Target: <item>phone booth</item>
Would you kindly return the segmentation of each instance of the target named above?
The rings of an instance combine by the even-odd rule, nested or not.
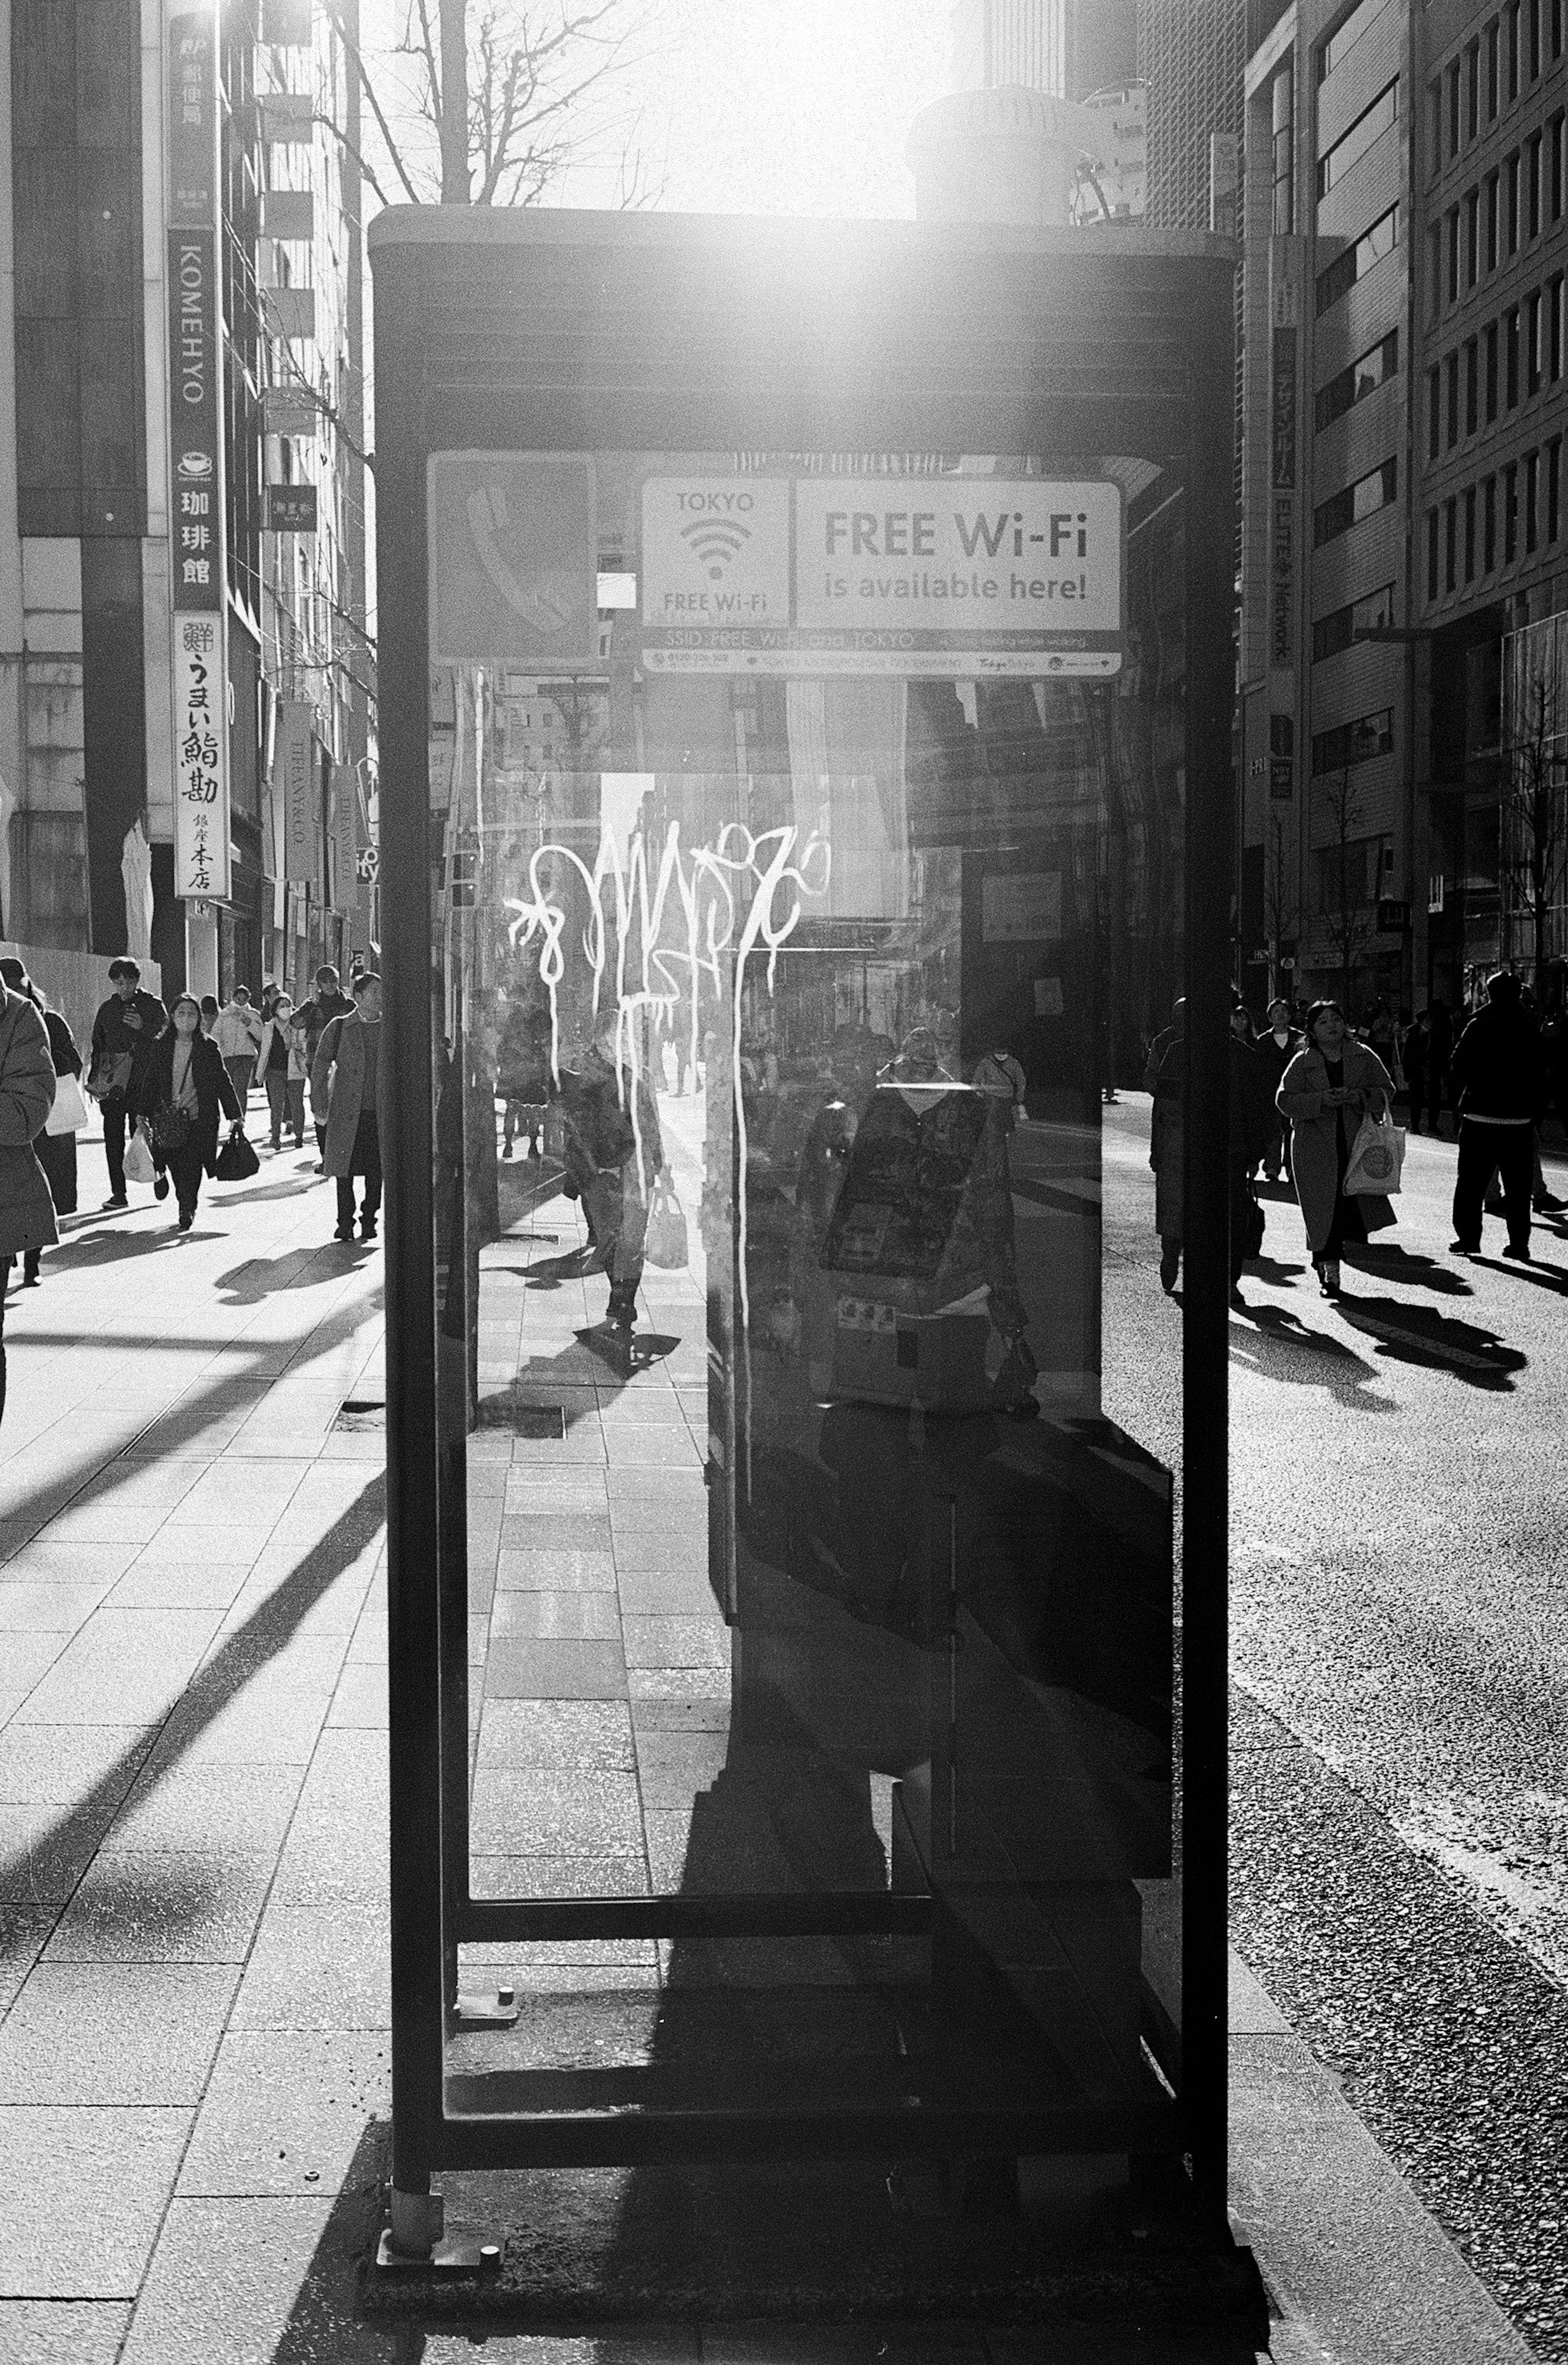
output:
[[[1018,2161],[1186,2159],[1200,2195],[1223,2209],[1226,2119],[1226,1063],[1231,858],[1233,252],[1198,236],[406,208],[374,223],[385,1020],[397,1121],[386,1127],[394,2165],[389,2258],[448,2258],[431,2173],[485,2167],[858,2159],[1008,2181]],[[1145,1135],[1108,1104],[1182,991],[1187,998],[1182,1299],[1159,1291]]]

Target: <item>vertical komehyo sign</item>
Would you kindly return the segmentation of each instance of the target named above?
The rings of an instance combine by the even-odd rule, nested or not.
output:
[[[170,490],[176,895],[226,901],[230,891],[220,294],[217,7],[209,5],[171,10],[167,22],[169,157],[167,250]]]

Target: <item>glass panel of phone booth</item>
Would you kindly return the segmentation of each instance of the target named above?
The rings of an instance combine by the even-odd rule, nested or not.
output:
[[[604,454],[439,455],[431,463],[431,782],[442,860],[433,913],[438,1291],[452,1368],[442,1398],[442,1470],[465,1474],[442,1530],[470,1571],[470,1887],[475,1897],[929,1895],[929,1940],[859,1933],[566,1949],[545,1966],[502,1947],[515,1978],[621,1998],[621,2036],[564,2034],[556,2068],[626,2047],[644,2064],[683,1995],[812,1993],[786,2051],[834,2055],[833,2092],[859,2093],[846,2061],[863,2053],[895,2084],[991,2067],[1055,2100],[1138,2100],[1180,2016],[1171,1803],[1171,1486],[1181,1399],[1174,1330],[1153,1345],[1105,1245],[1127,1221],[1113,1184],[1148,1153],[1102,1100],[1167,1014],[1179,953],[1182,622],[1179,499],[1143,462]],[[1085,513],[1111,516],[1127,589],[1112,630],[1052,634],[990,622],[1003,577],[1089,586],[1070,538]],[[824,532],[884,631],[835,626],[833,581],[801,591],[802,552]],[[1025,545],[1067,476],[1078,489],[1051,566]],[[465,531],[485,582],[450,558]]]

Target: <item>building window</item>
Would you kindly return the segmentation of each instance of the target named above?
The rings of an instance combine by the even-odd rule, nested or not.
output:
[[[1528,0],[1528,46],[1529,79],[1532,83],[1539,80],[1541,69],[1540,13],[1540,0]]]
[[[1427,512],[1427,598],[1429,602],[1437,600],[1439,584],[1439,518],[1437,510]]]
[[[1561,471],[1562,438],[1557,438],[1547,447],[1546,488],[1546,539],[1549,544],[1555,544],[1559,537],[1561,523]]]
[[[1473,338],[1467,342],[1465,352],[1465,432],[1468,436],[1477,433],[1479,423],[1479,354],[1478,341]]]
[[[1275,76],[1271,90],[1272,229],[1279,237],[1294,233],[1294,70],[1288,62]]]
[[[1494,121],[1498,114],[1499,97],[1499,20],[1494,19],[1487,28],[1485,38],[1486,60],[1487,120]]]
[[[1336,67],[1343,62],[1350,50],[1360,38],[1376,12],[1376,0],[1360,0],[1360,4],[1320,47],[1316,56],[1316,82],[1320,85]]]
[[[1428,120],[1430,128],[1429,168],[1431,175],[1435,177],[1440,171],[1442,161],[1442,106],[1441,81],[1439,76],[1428,87]]]
[[[1485,413],[1487,423],[1495,422],[1498,415],[1498,335],[1496,322],[1490,323],[1485,331],[1485,372],[1486,403]]]
[[[1456,587],[1457,532],[1457,499],[1450,499],[1444,504],[1444,588],[1447,592],[1452,592]]]
[[[1390,583],[1313,622],[1312,662],[1318,663],[1348,647],[1365,633],[1389,627],[1393,622],[1394,585]]]
[[[1537,548],[1538,535],[1539,453],[1532,451],[1524,456],[1524,512],[1525,549],[1527,554],[1533,554]]]
[[[1458,154],[1460,144],[1461,122],[1461,71],[1459,62],[1455,61],[1450,66],[1447,73],[1447,106],[1449,135],[1448,146],[1450,158]]]
[[[1503,555],[1505,564],[1512,563],[1517,555],[1518,508],[1518,464],[1510,464],[1503,470]]]
[[[1316,312],[1321,317],[1382,259],[1393,251],[1397,240],[1397,207],[1390,208],[1318,276],[1316,284]]]
[[[1460,401],[1459,353],[1457,348],[1448,356],[1446,364],[1447,398],[1447,443],[1450,450],[1458,443],[1460,429]]]
[[[1485,267],[1489,273],[1496,268],[1498,256],[1499,174],[1494,171],[1488,177],[1486,185],[1485,244]]]
[[[1464,496],[1463,555],[1463,577],[1467,585],[1474,579],[1476,549],[1476,494],[1474,488],[1469,488]]]
[[[1315,512],[1315,546],[1320,547],[1348,532],[1353,525],[1394,502],[1397,496],[1397,460],[1392,457],[1318,506]]]
[[[1393,751],[1393,708],[1387,708],[1313,735],[1313,769],[1315,776],[1338,771]],[[1430,523],[1437,524],[1434,513]]]
[[[1564,299],[1564,278],[1559,273],[1549,285],[1547,291],[1547,374],[1551,382],[1556,383],[1562,376],[1563,358]]]
[[[1563,23],[1564,12],[1563,0],[1551,0],[1551,55],[1554,62],[1562,57],[1563,47]]]
[[[1483,488],[1483,572],[1489,575],[1495,566],[1496,545],[1496,476],[1489,476],[1484,481]]]
[[[1510,410],[1518,406],[1519,399],[1519,308],[1514,307],[1506,314],[1505,322],[1506,361],[1506,408]]]
[[[1317,162],[1316,192],[1319,201],[1342,181],[1348,171],[1367,152],[1373,141],[1397,119],[1397,79],[1381,92]],[[1457,109],[1457,67],[1454,92]],[[1454,118],[1457,136],[1457,111]]]
[[[1518,98],[1519,86],[1520,13],[1520,0],[1512,0],[1505,12],[1506,43],[1506,93],[1507,101],[1511,103]]]
[[[1428,458],[1435,461],[1439,455],[1441,444],[1440,368],[1435,365],[1428,373]]]
[[[1460,289],[1460,209],[1456,207],[1450,209],[1446,218],[1447,263],[1447,281],[1448,299],[1450,306],[1457,302]]]
[[[1526,198],[1529,237],[1532,240],[1540,236],[1541,220],[1541,187],[1542,136],[1539,131],[1530,140],[1528,146],[1526,168]]]
[[[1525,307],[1526,340],[1526,362],[1528,392],[1533,395],[1540,388],[1542,372],[1542,297],[1538,290],[1528,297]]]
[[[1479,271],[1479,190],[1473,190],[1466,196],[1464,207],[1465,280],[1467,287],[1474,287]]]
[[[1515,151],[1506,161],[1504,168],[1506,250],[1509,257],[1518,252],[1519,241],[1520,211],[1520,176],[1521,160],[1518,151]]]
[[[1479,40],[1471,43],[1466,53],[1465,67],[1466,99],[1466,140],[1476,139],[1479,129]]]
[[[1550,219],[1554,223],[1562,218],[1564,200],[1564,112],[1561,109],[1551,120],[1548,129],[1547,170],[1548,190],[1547,208]]]
[[[1394,331],[1333,377],[1316,396],[1316,429],[1320,432],[1396,375],[1398,367],[1399,331]]]

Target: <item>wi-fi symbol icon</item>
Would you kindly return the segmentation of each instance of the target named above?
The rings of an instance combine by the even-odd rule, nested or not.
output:
[[[704,566],[711,578],[719,579],[750,535],[752,529],[737,521],[700,519],[681,527],[680,533]]]

